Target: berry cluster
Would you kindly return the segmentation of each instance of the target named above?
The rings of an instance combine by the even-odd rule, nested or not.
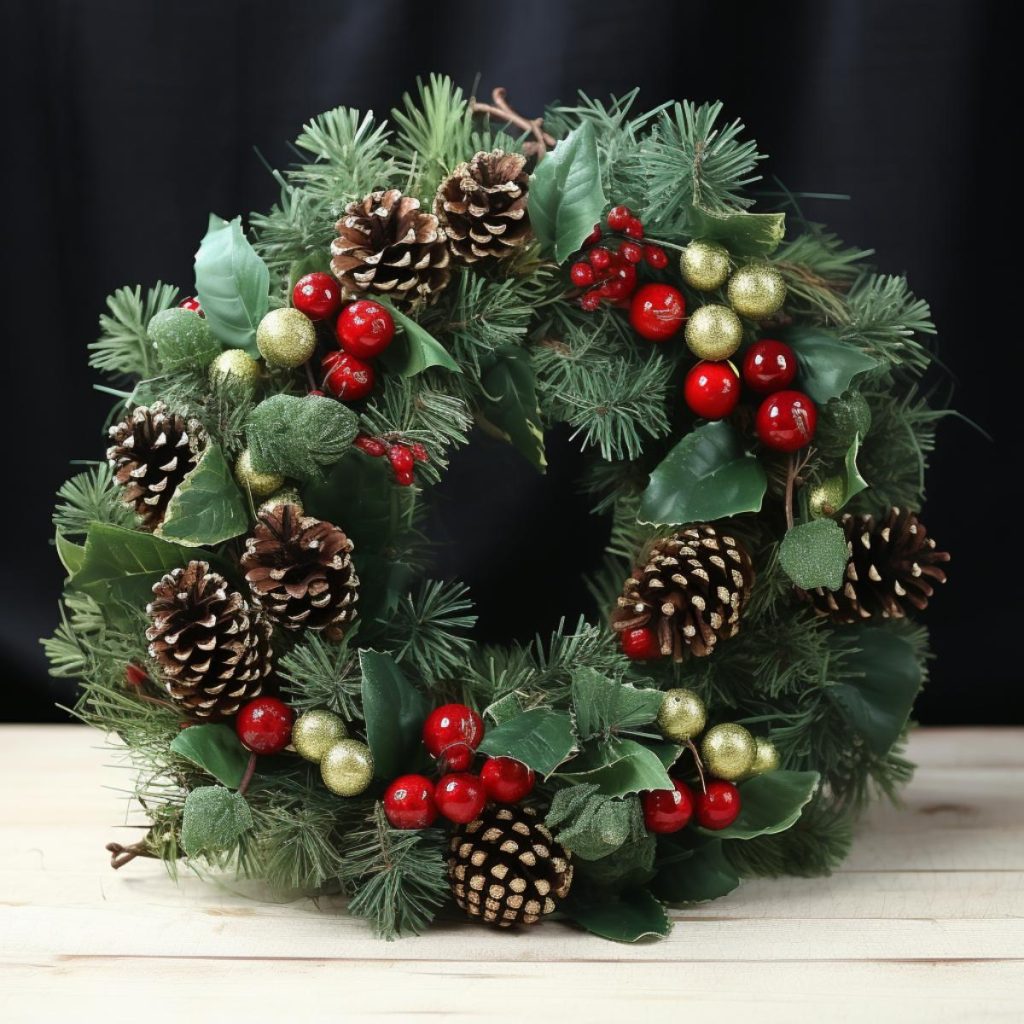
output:
[[[627,307],[637,287],[637,266],[643,261],[656,270],[667,266],[668,259],[662,247],[652,244],[641,244],[645,233],[643,223],[625,205],[617,205],[609,211],[606,218],[607,235],[598,224],[583,243],[585,252],[582,258],[570,266],[570,279],[575,286],[586,290],[579,298],[580,307],[588,311],[595,311],[604,300],[619,308]]]
[[[476,775],[471,770],[477,748],[484,737],[484,724],[478,713],[463,704],[447,704],[432,711],[423,725],[423,742],[428,752],[437,762],[441,776],[436,782],[421,774],[407,774],[395,779],[388,787],[383,797],[383,807],[389,822],[397,829],[418,829],[430,827],[440,815],[456,824],[465,824],[478,817],[489,800],[503,804],[518,803],[532,791],[535,781],[534,771],[520,761],[507,757],[489,757]]]
[[[414,481],[415,463],[429,461],[429,454],[423,444],[416,442],[411,444],[398,440],[392,435],[374,437],[366,434],[358,434],[353,445],[371,457],[387,457],[393,471],[396,483],[403,486],[410,486]]]
[[[763,446],[777,451],[792,452],[806,446],[813,438],[816,429],[817,411],[813,401],[803,392],[788,389],[798,373],[797,359],[792,349],[781,341],[765,338],[753,343],[744,354],[742,364],[742,384],[750,391],[763,396],[755,418],[755,429]],[[741,396],[741,376],[732,362],[703,360],[691,368],[684,383],[684,397],[688,406],[696,415],[712,420],[722,419],[733,412]]]

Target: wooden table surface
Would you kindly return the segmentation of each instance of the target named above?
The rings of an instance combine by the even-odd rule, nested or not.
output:
[[[110,1022],[195,1021],[437,1020],[450,1015],[473,1021],[631,1021],[686,1016],[711,1021],[955,1021],[1024,1018],[1024,729],[921,730],[913,738],[910,755],[921,765],[902,810],[879,806],[862,825],[849,861],[830,879],[750,881],[722,900],[671,914],[677,924],[668,940],[630,945],[610,944],[554,922],[522,934],[497,933],[468,924],[448,924],[419,938],[384,944],[330,902],[258,903],[234,885],[216,886],[189,876],[176,885],[155,861],[138,861],[116,873],[109,868],[104,843],[138,834],[114,827],[125,822],[124,779],[98,735],[73,726],[4,726],[0,733],[0,1021]]]

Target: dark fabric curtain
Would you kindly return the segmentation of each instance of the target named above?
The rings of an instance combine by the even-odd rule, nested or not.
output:
[[[993,443],[957,419],[944,424],[933,466],[926,519],[932,533],[954,552],[951,583],[928,612],[938,655],[919,716],[925,723],[1022,720],[1013,632],[1021,610],[1015,560],[1019,474],[1014,456],[1018,352],[1015,228],[1015,169],[1005,157],[1016,125],[998,6],[964,0],[844,0],[792,3],[519,0],[518,4],[227,0],[36,0],[3,4],[4,60],[6,276],[4,417],[9,459],[3,513],[0,645],[5,692],[0,718],[54,718],[53,700],[70,700],[70,688],[50,685],[36,638],[54,626],[61,573],[48,543],[51,494],[69,473],[68,460],[97,458],[108,400],[94,391],[85,351],[106,294],[121,284],[165,280],[189,287],[192,256],[211,210],[227,216],[269,206],[277,190],[265,166],[289,162],[288,141],[307,117],[340,103],[385,113],[423,73],[443,71],[482,94],[503,83],[519,108],[532,114],[553,98],[626,92],[637,85],[647,106],[670,98],[721,99],[773,158],[764,170],[794,190],[850,194],[851,202],[807,202],[807,213],[828,222],[851,243],[874,247],[882,270],[908,273],[915,290],[931,301],[946,364],[960,381],[956,406],[997,438]],[[483,441],[459,458],[437,502],[433,523],[441,571],[466,577],[479,595],[482,638],[523,637],[588,609],[578,574],[595,563],[607,525],[589,518],[573,481],[579,460],[564,436],[552,440],[553,473],[539,479],[510,452]]]

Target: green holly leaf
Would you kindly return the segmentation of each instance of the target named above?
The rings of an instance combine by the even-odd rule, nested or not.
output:
[[[740,435],[727,423],[719,421],[709,423],[689,433],[673,448],[652,473],[647,487],[642,496],[638,519],[640,523],[655,525],[676,525],[721,519],[745,512],[759,512],[767,486],[767,476],[761,463],[744,449]]]
[[[221,347],[213,335],[208,321],[193,310],[175,307],[161,311],[152,317],[146,332],[156,348],[161,369],[165,372],[200,369],[209,365],[221,351]]]
[[[269,270],[249,243],[242,230],[240,217],[229,222],[211,214],[207,232],[202,240],[195,259],[196,290],[208,324],[213,333],[226,347],[245,349],[254,359],[259,357],[255,339],[257,326],[267,312],[269,304]]]
[[[725,856],[721,840],[713,840],[689,850],[681,849],[666,838],[659,846],[659,851],[663,846],[666,851],[679,851],[679,856],[667,856],[651,887],[656,895],[670,904],[689,904],[708,901],[722,897],[733,891],[741,880]]]
[[[695,205],[690,208],[688,219],[688,232],[693,238],[716,242],[738,257],[766,257],[776,250],[785,235],[785,214],[780,212],[768,213],[752,213],[741,211],[722,213],[711,212]]]
[[[547,465],[544,444],[544,433],[537,399],[534,370],[526,352],[518,346],[510,345],[497,350],[490,358],[481,360],[481,389],[480,412],[493,433],[512,445],[543,473]]]
[[[490,719],[496,725],[501,725],[522,713],[522,706],[517,694],[513,692],[505,695],[486,707],[483,712],[483,716]]]
[[[911,644],[892,630],[876,626],[845,627],[844,636],[855,630],[859,649],[856,653],[846,656],[843,663],[847,679],[828,688],[827,693],[836,701],[850,725],[865,740],[872,751],[879,756],[887,754],[904,730],[917,694],[923,683],[921,666]]]
[[[657,717],[664,696],[659,690],[638,688],[609,678],[589,667],[576,669],[572,676],[571,692],[576,716],[577,731],[581,739],[585,740],[600,734],[606,734],[614,729],[634,728],[653,721]]]
[[[431,367],[438,367],[461,374],[461,369],[445,348],[426,330],[414,320],[387,301],[377,296],[374,300],[389,310],[400,332],[382,355],[382,360],[389,371],[403,377],[412,377]]]
[[[426,699],[408,680],[390,655],[370,650],[359,650],[359,661],[362,674],[362,705],[368,746],[373,754],[375,773],[378,777],[389,781],[410,769],[418,753],[423,724],[429,709]]]
[[[71,541],[58,529],[55,535],[55,545],[59,558],[70,578],[79,572],[85,560],[85,550],[84,546]]]
[[[668,790],[674,787],[660,754],[635,740],[617,737],[607,741],[593,744],[568,764],[570,771],[559,773],[559,777],[574,783],[592,783],[597,785],[601,793],[607,796],[622,796],[647,790]]]
[[[658,938],[667,936],[671,930],[671,924],[663,905],[646,889],[634,889],[615,894],[614,898],[609,898],[604,892],[589,899],[583,896],[570,898],[562,907],[566,916],[591,933],[614,941],[631,943],[647,938]]]
[[[253,466],[258,472],[275,473],[307,481],[322,479],[326,476],[326,468],[337,462],[350,447],[358,431],[358,418],[354,412],[339,402],[325,397],[277,394],[261,402],[252,412],[246,425],[246,437],[251,453]]]
[[[198,462],[179,485],[168,504],[163,521],[157,531],[159,537],[190,547],[215,545],[244,533],[249,526],[249,518],[244,499],[234,479],[231,469],[218,446],[211,444],[204,451]]]
[[[818,404],[823,404],[843,394],[858,375],[878,367],[879,361],[851,345],[840,340],[834,333],[820,327],[794,327],[785,332],[785,340],[796,353],[799,370],[798,381],[801,388]]]
[[[637,836],[631,837],[615,851],[615,855],[589,861],[576,859],[576,878],[590,885],[607,891],[646,886],[655,875],[654,865],[657,849],[654,835],[644,832]]]
[[[215,724],[194,725],[182,730],[170,743],[170,751],[197,765],[225,786],[234,789],[238,787],[244,775],[249,759],[249,753],[242,745],[233,728],[223,723]]]
[[[187,855],[192,857],[202,854],[215,854],[233,850],[242,834],[254,827],[252,814],[248,804],[242,796],[221,786],[209,786],[194,789],[187,795],[184,806],[181,830],[182,845]]]
[[[492,756],[509,756],[521,761],[545,777],[549,775],[569,756],[576,743],[569,714],[538,706],[509,719],[487,731],[479,748],[480,752]]]
[[[749,839],[757,836],[775,834],[790,828],[799,818],[803,808],[815,793],[819,780],[819,773],[812,771],[798,771],[776,770],[740,783],[741,811],[736,821],[725,829],[714,831],[699,829],[700,833],[712,839]]]
[[[607,203],[603,190],[599,157],[594,131],[591,123],[585,123],[571,132],[540,160],[530,182],[528,208],[532,228],[545,253],[553,254],[559,264],[579,248],[601,218]]]
[[[831,518],[823,518],[806,523],[797,525],[787,531],[780,546],[779,553],[780,564],[794,584],[806,590],[822,587],[835,591],[842,586],[849,555],[848,544],[844,530]]]

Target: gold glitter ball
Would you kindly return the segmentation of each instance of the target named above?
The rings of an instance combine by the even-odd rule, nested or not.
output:
[[[751,733],[745,727],[731,723],[723,723],[713,727],[705,734],[701,746],[701,755],[705,768],[712,776],[730,781],[734,781],[743,778],[753,766],[756,754],[756,743]]]
[[[701,359],[715,361],[727,360],[737,351],[742,339],[743,330],[742,323],[734,311],[723,305],[710,304],[697,308],[690,316],[685,327],[685,340],[691,351]]]
[[[232,378],[254,387],[259,380],[260,372],[259,364],[242,349],[229,349],[220,353],[212,362],[209,369],[210,380],[217,378]]]
[[[814,518],[828,517],[834,515],[842,506],[845,495],[845,487],[843,479],[839,476],[832,476],[813,486],[808,497],[809,510]]]
[[[658,725],[664,737],[677,742],[687,742],[702,731],[706,722],[706,710],[703,700],[693,691],[682,687],[665,691],[657,719]]]
[[[283,488],[264,500],[259,506],[258,511],[259,515],[265,515],[282,505],[289,504],[296,507],[300,516],[305,513],[299,492],[293,488]]]
[[[769,317],[780,309],[785,301],[787,289],[782,275],[773,267],[767,264],[751,264],[737,270],[729,279],[727,293],[730,304],[737,313],[755,320],[759,320]]]
[[[323,756],[320,763],[322,778],[327,788],[336,795],[347,797],[359,795],[367,789],[372,779],[374,767],[373,757],[367,745],[355,739],[342,739],[329,747]]]
[[[300,366],[312,356],[316,346],[316,329],[311,320],[298,309],[286,307],[268,311],[257,328],[256,341],[258,349],[268,364],[280,367],[292,368]]]
[[[780,762],[778,751],[771,741],[762,737],[756,737],[755,742],[755,758],[750,770],[751,775],[760,775],[778,769]]]
[[[235,478],[242,488],[251,492],[254,498],[261,498],[266,497],[281,489],[284,483],[284,477],[274,473],[261,473],[254,469],[250,450],[246,447],[239,456],[235,466]]]
[[[693,288],[702,291],[712,291],[724,285],[729,276],[730,264],[729,254],[726,249],[712,242],[694,240],[685,247],[680,256],[680,271],[684,281]]]
[[[297,753],[308,761],[319,764],[329,749],[340,741],[348,737],[347,729],[343,720],[337,715],[329,711],[317,709],[303,713],[295,722],[292,731],[292,743]]]

